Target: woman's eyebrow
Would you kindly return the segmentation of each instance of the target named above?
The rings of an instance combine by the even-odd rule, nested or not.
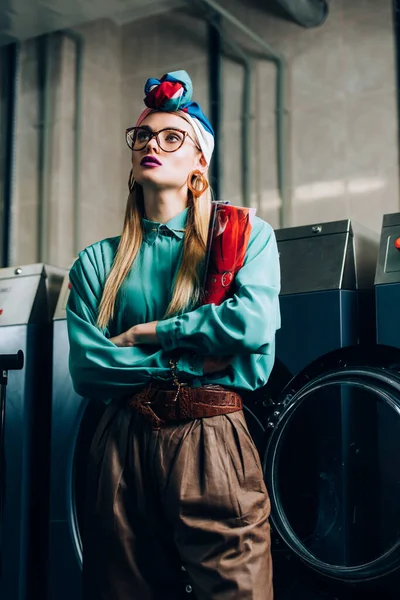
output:
[[[166,125],[168,126],[164,126],[157,131],[167,130],[171,130],[186,131],[186,130],[176,126],[170,126]],[[145,126],[140,126],[141,128],[146,129],[152,132],[156,131],[154,130],[149,126],[147,125],[143,125]]]

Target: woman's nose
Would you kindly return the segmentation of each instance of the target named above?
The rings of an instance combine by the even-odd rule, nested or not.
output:
[[[146,147],[146,151],[149,152],[149,150],[153,150],[158,151],[159,149],[157,141],[154,135],[149,141]]]

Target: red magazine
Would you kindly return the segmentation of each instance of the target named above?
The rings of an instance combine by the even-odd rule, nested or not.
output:
[[[232,205],[226,202],[212,202],[211,212],[205,263],[205,275],[203,285],[203,299],[202,304],[209,304],[213,303],[217,305],[233,295],[235,275],[243,265],[249,241],[253,220],[256,212],[255,208],[240,207]]]

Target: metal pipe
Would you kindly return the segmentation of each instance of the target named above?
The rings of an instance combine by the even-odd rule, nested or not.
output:
[[[39,99],[39,135],[38,144],[39,148],[38,157],[38,249],[38,257],[39,261],[44,263],[48,262],[49,254],[49,192],[48,194],[52,139],[52,135],[53,99],[52,80],[51,76],[53,52],[52,41],[52,37],[50,33],[37,38],[38,54],[38,77]]]
[[[289,224],[289,215],[290,211],[288,190],[289,192],[288,177],[289,169],[287,164],[286,139],[287,135],[286,126],[286,111],[285,107],[286,99],[286,70],[287,66],[284,56],[274,50],[259,36],[228,11],[213,0],[199,0],[204,4],[208,6],[224,18],[248,37],[264,50],[265,54],[264,58],[271,61],[275,64],[277,71],[276,100],[276,122],[277,144],[277,173],[278,187],[280,199],[279,223],[279,227],[283,227]]]
[[[209,31],[208,40],[209,56],[210,90],[209,94],[210,100],[210,112],[211,120],[215,134],[214,158],[212,164],[211,185],[216,199],[220,199],[221,191],[223,188],[223,165],[221,151],[221,133],[222,111],[222,71],[221,42],[220,25],[221,17],[216,14],[209,22]]]
[[[252,99],[253,77],[254,66],[252,58],[243,50],[243,48],[232,39],[227,37],[224,38],[221,26],[220,33],[222,38],[227,46],[231,48],[238,61],[244,68],[244,77],[242,107],[242,134],[243,140],[241,157],[242,165],[242,183],[243,205],[248,207],[251,205],[252,193],[251,162],[252,151],[251,144]]]
[[[399,128],[400,120],[400,0],[393,0],[393,22],[395,45],[396,74],[397,86],[397,118],[398,124],[397,128],[398,148],[400,148],[400,126]]]
[[[329,12],[329,4],[327,0],[277,0],[278,3],[289,16],[296,22],[304,27],[316,27],[322,25],[325,21]]]
[[[3,133],[5,150],[4,157],[3,198],[2,233],[1,240],[2,247],[0,256],[1,260],[1,265],[5,267],[10,266],[14,261],[13,251],[14,231],[14,215],[13,207],[15,175],[16,118],[17,92],[18,85],[20,44],[12,44],[2,50],[5,59],[3,63],[5,66],[2,76],[2,86],[6,93],[6,101],[2,113],[2,122],[5,124]]]
[[[76,256],[80,250],[80,184],[81,150],[82,112],[82,73],[84,45],[84,37],[76,31],[70,30],[64,30],[62,34],[72,40],[75,44],[76,53],[75,58],[75,108],[74,131],[74,174],[73,191],[74,195],[73,214],[73,248],[74,256]]]

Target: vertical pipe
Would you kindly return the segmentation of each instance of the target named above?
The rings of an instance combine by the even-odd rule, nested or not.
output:
[[[216,15],[209,23],[208,47],[209,55],[209,70],[210,76],[209,80],[210,94],[210,111],[211,121],[215,134],[215,143],[214,156],[212,165],[211,184],[216,199],[220,199],[223,188],[223,169],[221,147],[222,125],[222,57],[220,27],[220,23],[221,19],[220,15]]]
[[[247,60],[244,63],[244,77],[243,100],[242,131],[243,138],[242,159],[242,172],[243,200],[244,206],[250,206],[252,201],[252,175],[251,171],[252,157],[251,128],[251,119],[253,76],[253,66],[251,61]]]
[[[80,179],[81,153],[82,110],[82,72],[83,62],[84,40],[83,35],[71,30],[66,30],[61,33],[74,42],[76,50],[75,61],[75,108],[74,131],[74,176],[73,189],[74,199],[73,222],[73,248],[74,256],[76,256],[80,250]]]
[[[38,255],[39,261],[44,263],[48,262],[49,256],[49,194],[48,190],[51,154],[52,119],[53,115],[52,104],[53,104],[52,81],[52,36],[47,34],[37,38],[38,60],[39,113],[39,135],[38,194],[39,208],[38,231]]]
[[[288,156],[286,149],[287,144],[286,117],[285,103],[286,101],[286,62],[284,57],[280,54],[272,49],[262,38],[244,24],[230,12],[213,0],[201,0],[202,4],[206,5],[238,29],[265,51],[265,59],[271,61],[276,65],[277,73],[276,104],[276,128],[277,150],[277,174],[279,191],[281,203],[280,214],[280,221],[279,226],[283,227],[289,224],[289,215],[290,211],[289,200],[289,187],[288,182],[289,170],[287,162]]]
[[[253,61],[243,49],[233,39],[225,38],[226,45],[231,48],[238,58],[238,61],[244,66],[244,77],[242,103],[242,137],[243,141],[242,146],[241,162],[242,170],[242,185],[243,205],[249,207],[252,201],[252,179],[251,175],[252,149],[251,139],[252,109],[252,100],[253,78],[254,67]],[[221,27],[220,33],[223,39],[223,32]]]
[[[287,177],[287,173],[289,169],[287,145],[287,134],[286,127],[287,117],[285,113],[286,83],[286,70],[281,62],[276,62],[277,69],[276,74],[276,142],[277,164],[277,182],[281,200],[279,214],[279,226],[284,227],[290,224],[291,215],[290,212],[290,201]]]
[[[398,124],[397,122],[398,140],[398,150],[400,147],[400,0],[393,0],[393,18],[394,30],[395,50],[396,62],[397,96],[397,116]]]
[[[10,266],[13,260],[13,227],[14,223],[13,212],[13,203],[15,168],[16,120],[17,90],[18,82],[19,54],[20,48],[18,44],[11,44],[2,50],[3,56],[2,89],[5,90],[5,100],[2,118],[2,133],[4,141],[4,171],[2,197],[3,203],[2,234],[1,265],[5,267]]]

